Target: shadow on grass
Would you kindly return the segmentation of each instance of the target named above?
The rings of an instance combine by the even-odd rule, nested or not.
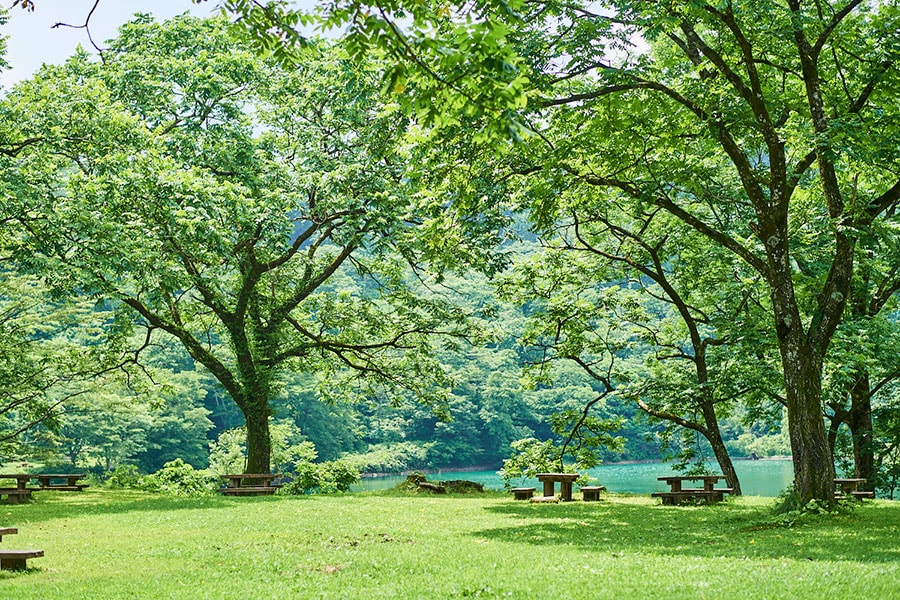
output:
[[[714,506],[666,507],[658,505],[614,500],[595,503],[579,502],[555,505],[536,505],[511,502],[485,509],[508,517],[513,521],[509,526],[473,532],[473,536],[505,542],[546,546],[575,546],[616,556],[647,554],[705,557],[839,561],[895,562],[900,560],[900,547],[897,543],[897,535],[900,530],[900,503],[868,503],[847,514],[831,516],[808,516],[793,527],[774,525],[770,506],[746,505],[739,500]]]
[[[13,505],[0,510],[0,524],[11,522],[22,522],[37,523],[88,515],[119,514],[131,512],[166,512],[182,510],[214,510],[231,508],[238,505],[245,506],[260,502],[276,502],[288,499],[300,499],[304,496],[268,496],[228,497],[217,495],[198,497],[181,497],[126,490],[86,490],[81,492],[44,491],[33,494],[33,500],[25,504]]]

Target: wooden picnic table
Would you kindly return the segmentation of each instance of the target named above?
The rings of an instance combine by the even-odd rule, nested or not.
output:
[[[835,478],[836,489],[835,493],[836,499],[841,499],[848,496],[858,499],[867,498],[874,498],[874,491],[858,490],[859,486],[867,481],[865,478]]]
[[[660,497],[664,505],[677,505],[682,499],[703,499],[708,503],[721,501],[725,493],[732,493],[732,488],[716,488],[715,484],[720,480],[725,479],[723,475],[696,475],[692,476],[660,476],[657,480],[666,482],[671,490],[667,492],[656,492],[650,495],[654,497]],[[683,488],[683,482],[702,482],[703,488]]]
[[[658,481],[664,481],[669,485],[672,492],[689,491],[697,491],[698,488],[683,488],[682,483],[688,481],[702,481],[703,485],[703,491],[713,491],[715,484],[720,480],[725,478],[721,475],[699,475],[697,476],[666,476],[658,477]]]
[[[573,484],[580,476],[579,474],[565,473],[540,473],[535,476],[543,485],[543,497],[551,497],[555,496],[555,483],[560,482],[560,496],[562,501],[572,501],[572,490]]]
[[[281,478],[282,474],[278,473],[274,474],[248,474],[228,474],[220,475],[220,477],[228,482],[225,487],[218,489],[224,495],[267,495],[274,494],[281,485],[271,483],[276,479]]]
[[[15,473],[11,474],[0,474],[0,480],[7,479],[16,479],[16,488],[20,490],[25,490],[29,481],[34,477],[34,475],[25,473]]]
[[[81,491],[86,487],[90,487],[86,484],[81,484],[77,481],[86,476],[83,472],[78,474],[40,474],[32,475],[33,478],[37,479],[41,490],[68,491]],[[60,481],[65,479],[65,484]]]
[[[0,497],[6,496],[6,503],[11,504],[18,504],[25,500],[31,499],[31,490],[26,487],[33,475],[20,473],[12,473],[10,474],[0,474],[0,480],[14,479],[16,483],[15,487],[0,487]]]

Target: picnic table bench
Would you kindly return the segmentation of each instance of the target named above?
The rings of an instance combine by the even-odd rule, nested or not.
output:
[[[222,479],[227,481],[226,485],[218,490],[222,494],[227,496],[260,495],[272,495],[283,485],[271,483],[276,479],[281,478],[282,474],[278,474],[231,474],[219,475]]]
[[[25,570],[27,559],[41,557],[44,555],[43,550],[14,550],[0,549],[0,570]],[[11,535],[19,533],[17,528],[4,527],[0,529],[0,542],[3,535]]]
[[[661,498],[664,505],[677,505],[683,500],[704,500],[707,504],[721,501],[726,493],[733,493],[733,488],[715,488],[715,484],[725,477],[721,475],[700,475],[696,476],[668,476],[658,477],[658,481],[664,481],[671,487],[669,492],[654,492],[650,496]],[[683,482],[702,481],[703,488],[683,488]]]
[[[583,501],[599,501],[600,499],[599,495],[601,491],[605,491],[607,487],[603,486],[581,486],[580,490],[583,492]]]
[[[540,473],[535,476],[543,485],[543,498],[555,497],[555,483],[560,482],[560,497],[562,501],[572,501],[572,488],[573,484],[580,476],[579,474],[565,473]]]
[[[9,474],[0,474],[0,480],[15,480],[16,484],[15,487],[0,487],[0,497],[5,496],[7,504],[17,504],[22,502],[31,498],[31,491],[27,487],[27,482],[32,478],[32,474],[13,473]]]
[[[536,488],[532,487],[519,487],[517,488],[511,488],[509,491],[514,494],[514,500],[528,500],[532,498],[534,494]]]
[[[32,491],[27,489],[23,490],[15,488],[0,488],[0,499],[5,495],[7,504],[18,504],[26,500],[30,500]]]
[[[27,559],[35,558],[44,556],[43,550],[6,550],[0,550],[0,570],[25,570]]]

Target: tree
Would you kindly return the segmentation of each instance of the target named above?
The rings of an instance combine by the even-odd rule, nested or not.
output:
[[[711,261],[710,249],[696,233],[661,211],[650,209],[631,218],[614,198],[597,202],[575,185],[559,192],[555,202],[571,217],[554,222],[544,234],[547,240],[544,252],[519,265],[504,285],[504,296],[532,303],[532,330],[526,341],[537,346],[540,366],[561,358],[575,362],[606,391],[632,400],[645,414],[685,430],[686,439],[699,435],[707,441],[730,487],[740,494],[740,485],[719,422],[733,411],[741,399],[748,402],[765,396],[772,383],[759,361],[766,335],[759,331],[757,311],[751,308],[760,301],[741,291],[738,267],[726,260]],[[686,443],[679,448],[682,466],[694,460],[702,467],[703,457],[695,451],[696,444]]]
[[[530,207],[545,223],[557,217],[554,191],[569,185],[592,186],[597,192],[631,199],[636,208],[651,205],[672,215],[756,271],[770,301],[769,316],[778,340],[795,472],[795,489],[804,503],[814,498],[832,504],[834,469],[822,419],[822,371],[824,358],[850,298],[858,237],[893,219],[900,194],[895,137],[898,46],[894,42],[899,18],[897,3],[853,0],[837,3],[760,0],[748,2],[606,2],[602,10],[561,2],[475,4],[468,22],[452,9],[431,10],[407,2],[367,13],[365,3],[345,2],[331,9],[332,22],[348,24],[359,45],[379,45],[406,61],[407,72],[471,106],[469,114],[504,120],[508,128],[531,132],[529,153],[513,171],[545,178],[544,193]],[[477,33],[483,37],[470,61],[456,60]],[[477,53],[490,45],[496,50],[490,63]],[[530,99],[527,109],[511,112],[522,97]]]
[[[16,124],[17,139],[40,140],[6,164],[3,183],[23,205],[17,212],[27,267],[53,279],[57,288],[88,290],[126,306],[148,336],[170,335],[223,386],[245,416],[248,442],[247,472],[270,470],[269,415],[284,372],[291,370],[317,372],[321,387],[338,396],[380,398],[410,394],[425,403],[441,401],[444,374],[431,356],[432,334],[464,335],[463,315],[436,297],[429,300],[410,295],[403,278],[402,262],[433,258],[419,232],[441,236],[439,228],[427,226],[440,200],[404,187],[406,120],[378,101],[368,65],[325,43],[314,44],[292,72],[264,66],[256,55],[227,35],[227,22],[181,17],[160,26],[142,17],[124,26],[100,64],[81,53],[62,68],[48,67],[10,93],[4,110]],[[359,293],[340,291],[340,279],[357,281]]]

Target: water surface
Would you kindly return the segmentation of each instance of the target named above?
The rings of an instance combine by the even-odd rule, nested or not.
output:
[[[677,474],[668,463],[641,463],[637,464],[616,464],[604,465],[591,470],[590,475],[611,492],[647,494],[657,491],[666,491],[669,487],[663,482],[658,481],[657,477]],[[746,460],[735,461],[735,466],[744,495],[775,497],[794,480],[791,459],[767,459],[754,461]],[[481,483],[487,489],[502,490],[504,481],[493,471],[440,472],[426,474],[429,480],[446,480],[461,479]],[[404,481],[407,477],[398,475],[384,477],[364,478],[354,489],[358,491],[388,489]],[[540,490],[541,484],[535,480],[514,481],[514,485],[533,486]]]

